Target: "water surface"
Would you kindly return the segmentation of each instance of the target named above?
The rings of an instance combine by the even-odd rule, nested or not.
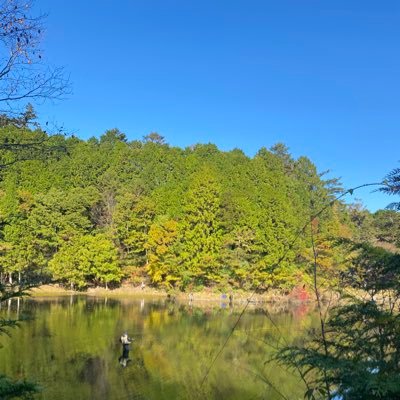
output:
[[[25,321],[19,329],[13,331],[11,339],[3,335],[0,339],[3,347],[0,351],[0,372],[15,378],[27,378],[39,382],[43,389],[37,398],[42,400],[117,399],[165,400],[182,399],[233,400],[260,399],[277,400],[282,398],[281,394],[292,400],[303,399],[304,387],[298,377],[273,362],[268,362],[277,346],[304,340],[304,331],[316,323],[305,306],[284,310],[273,310],[253,309],[246,312],[223,352],[213,367],[206,382],[201,386],[202,380],[211,361],[227,338],[241,311],[239,305],[231,308],[226,303],[197,307],[196,302],[192,305],[168,302],[163,299],[110,299],[74,296],[58,298],[28,299],[3,305],[1,312],[2,317],[28,316],[29,320]],[[126,330],[134,339],[128,356],[123,353],[118,338]]]

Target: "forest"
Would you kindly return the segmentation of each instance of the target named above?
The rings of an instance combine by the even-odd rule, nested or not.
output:
[[[109,130],[99,137],[83,140],[71,135],[49,135],[39,128],[29,129],[36,114],[29,106],[22,120],[2,119],[0,131],[0,141],[5,144],[0,151],[1,174],[0,185],[0,262],[2,279],[11,282],[39,278],[43,282],[56,282],[79,291],[94,286],[115,287],[126,281],[136,286],[143,282],[163,289],[198,290],[207,287],[250,290],[276,288],[288,293],[295,286],[312,284],[312,239],[305,227],[311,222],[319,257],[321,282],[335,282],[338,273],[349,267],[348,253],[341,242],[370,242],[393,252],[400,243],[400,217],[396,211],[382,210],[371,213],[356,202],[352,204],[333,200],[344,191],[338,179],[328,177],[328,173],[318,171],[312,161],[305,156],[294,159],[285,145],[280,142],[269,148],[261,148],[253,158],[240,150],[222,151],[212,144],[197,144],[185,149],[168,145],[162,136],[154,132],[139,140],[129,141],[125,134],[116,129]],[[19,144],[19,152],[13,151],[13,146]],[[20,146],[28,143],[26,151]],[[35,142],[39,150],[35,155]]]
[[[123,331],[135,334],[130,390],[143,389],[138,398],[216,398],[303,398],[309,400],[398,400],[400,396],[400,168],[396,167],[378,182],[360,182],[358,187],[344,188],[339,177],[320,170],[306,154],[294,157],[285,144],[262,136],[271,131],[270,118],[291,144],[296,134],[314,155],[321,137],[341,155],[345,149],[351,162],[346,167],[368,175],[364,166],[374,160],[376,171],[396,156],[396,71],[386,67],[396,65],[392,7],[360,7],[350,4],[338,11],[331,7],[273,7],[267,2],[241,6],[205,4],[195,8],[151,5],[147,12],[134,2],[104,9],[105,19],[98,13],[106,4],[80,8],[78,14],[57,3],[48,33],[45,15],[31,1],[0,0],[0,337],[9,340],[1,351],[0,399],[33,398],[115,398],[107,394],[121,383],[121,393],[128,393],[123,371],[130,360],[126,343],[115,340]],[[140,138],[113,128],[99,135],[106,124],[97,116],[106,114],[122,124],[124,114],[138,126],[147,126],[156,115],[162,130],[182,129],[181,113],[186,112],[190,135],[204,128],[195,112],[204,109],[201,119],[217,127],[225,145],[241,121],[261,148],[251,156],[238,148],[226,151],[211,143],[197,143],[185,148],[173,146],[157,131]],[[58,59],[72,67],[71,76],[77,76],[77,93],[70,113],[55,117],[80,126],[90,120],[93,131],[79,137],[45,121],[56,103],[72,95],[70,73],[51,62]],[[78,295],[93,288],[144,287],[159,289],[160,302],[117,301]],[[356,199],[360,188],[392,194],[396,201],[383,210],[371,212]],[[59,300],[27,299],[31,288],[54,283],[72,291]],[[196,292],[217,292],[216,298],[230,300],[203,309],[191,301]],[[341,164],[321,147],[321,157],[335,169]],[[179,291],[190,292],[188,305],[175,301]],[[111,73],[121,84],[104,85],[104,78]],[[270,314],[271,302],[280,312]],[[307,294],[291,302],[295,293]]]

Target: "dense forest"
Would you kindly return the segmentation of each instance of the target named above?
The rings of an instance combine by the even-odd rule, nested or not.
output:
[[[400,243],[400,217],[395,211],[380,211],[372,214],[359,205],[336,202],[326,207],[342,190],[338,179],[327,179],[307,157],[293,158],[284,144],[279,143],[269,148],[261,148],[254,157],[249,157],[240,150],[222,151],[212,144],[197,144],[184,149],[168,145],[162,136],[154,132],[140,140],[128,141],[125,135],[115,128],[99,137],[82,140],[73,136],[49,135],[39,129],[28,129],[23,122],[8,120],[1,123],[0,140],[5,144],[0,151],[1,174],[0,185],[0,262],[2,278],[13,281],[40,276],[43,281],[57,281],[78,290],[97,285],[108,287],[118,285],[124,280],[136,285],[144,281],[157,287],[195,290],[204,287],[255,289],[277,288],[287,291],[297,285],[311,282],[311,239],[304,227],[313,215],[318,214],[313,223],[322,277],[332,279],[332,272],[345,268],[345,254],[338,245],[339,238],[377,243],[392,250]],[[40,147],[39,154],[34,154],[34,143]],[[17,159],[13,144],[20,145]],[[26,154],[20,146],[29,142]]]

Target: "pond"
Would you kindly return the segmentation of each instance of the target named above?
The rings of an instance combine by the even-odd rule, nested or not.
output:
[[[26,299],[3,304],[1,315],[10,317],[23,316],[29,318],[17,329],[12,331],[12,337],[1,336],[0,363],[0,372],[14,378],[28,378],[39,383],[43,389],[36,399],[62,400],[97,399],[140,399],[144,400],[201,399],[213,400],[282,399],[282,395],[291,400],[303,399],[304,387],[299,377],[273,362],[269,361],[276,347],[285,343],[298,343],[305,339],[305,331],[316,324],[315,316],[305,305],[288,309],[251,309],[247,310],[204,383],[201,384],[208,367],[226,339],[244,306],[212,303],[199,306],[173,302],[162,299],[116,299],[72,296],[72,297]],[[134,339],[128,355],[123,353],[119,338],[125,330]]]

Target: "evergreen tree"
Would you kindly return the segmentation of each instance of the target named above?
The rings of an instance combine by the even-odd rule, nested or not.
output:
[[[353,247],[353,255],[351,267],[342,274],[342,287],[350,287],[362,291],[363,295],[359,297],[348,295],[329,313],[323,335],[310,332],[310,340],[303,345],[288,346],[279,351],[277,357],[280,361],[301,373],[303,378],[309,383],[305,398],[313,400],[331,398],[339,398],[349,400],[394,400],[400,397],[399,365],[400,343],[399,337],[400,323],[399,314],[396,306],[400,298],[398,277],[400,272],[400,256],[366,244],[358,244]]]
[[[155,215],[154,204],[151,198],[139,196],[130,193],[126,193],[118,198],[115,215],[116,233],[122,251],[126,259],[138,266],[147,265],[148,261],[146,244],[148,240],[149,231]]]
[[[70,284],[71,288],[76,287],[80,289],[85,288],[89,282],[104,284],[107,289],[109,283],[121,281],[123,275],[121,270],[118,265],[118,261],[117,250],[111,241],[103,234],[98,234],[94,236],[89,235],[79,236],[71,242],[65,244],[55,255],[50,262],[49,266],[55,278]]]
[[[151,226],[148,236],[148,240],[145,247],[148,251],[148,260],[147,271],[151,279],[154,283],[167,288],[174,286],[179,285],[181,281],[181,277],[177,267],[178,259],[175,253],[175,247],[178,231],[178,225],[176,221],[172,220],[166,220],[166,221],[155,223]]]
[[[400,168],[395,168],[386,176],[384,182],[385,184],[380,190],[390,195],[399,195],[400,193]],[[390,204],[389,203],[388,208],[400,211],[400,202],[394,202]]]
[[[184,211],[185,213],[181,222],[179,237],[179,250],[181,267],[182,281],[184,287],[191,282],[198,284],[203,284],[212,283],[218,281],[220,264],[219,255],[222,242],[221,243],[222,232],[220,228],[219,218],[220,210],[220,190],[211,170],[205,168],[195,176],[186,197]]]

